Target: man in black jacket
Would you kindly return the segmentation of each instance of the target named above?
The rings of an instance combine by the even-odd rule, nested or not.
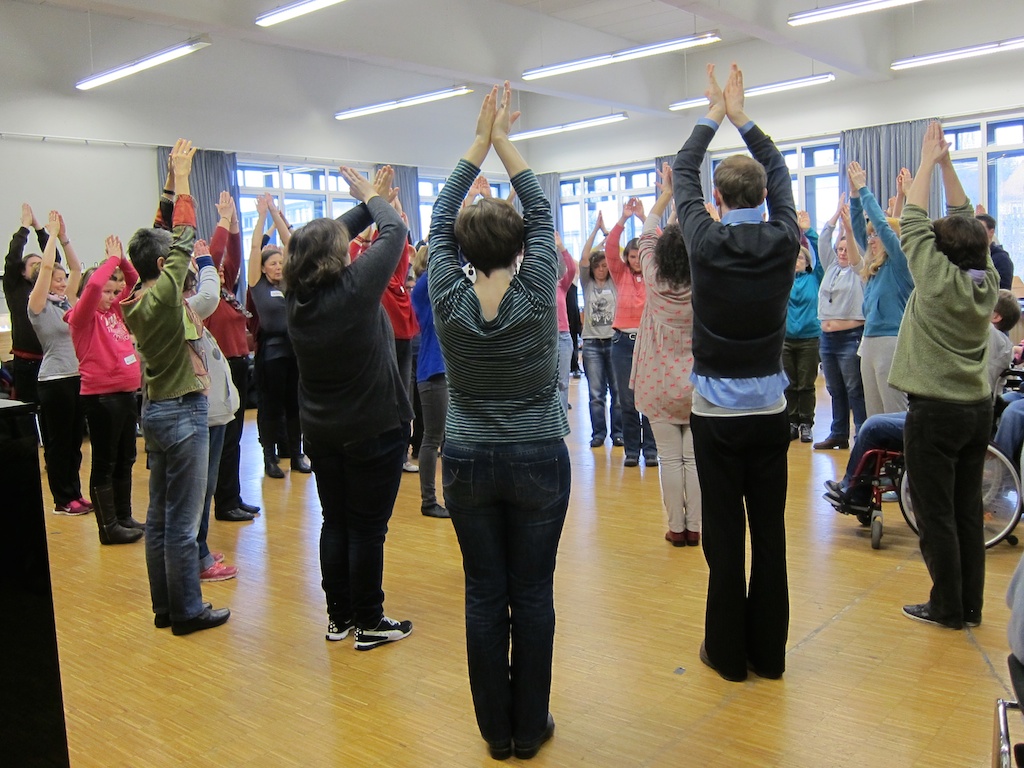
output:
[[[787,382],[781,362],[788,299],[793,281],[800,236],[786,162],[771,140],[745,115],[742,72],[733,64],[724,92],[715,80],[713,64],[708,66],[710,107],[678,154],[673,167],[674,191],[679,219],[691,265],[694,320],[693,328],[694,390],[691,423],[703,501],[703,547],[709,570],[705,639],[700,652],[701,660],[729,681],[744,681],[748,667],[764,678],[779,678],[784,672],[789,615],[784,518],[787,483],[788,420],[784,392]],[[719,223],[705,210],[700,183],[700,163],[718,127],[725,116],[737,127],[754,159],[739,154],[726,159],[716,168],[714,197],[722,216]],[[751,569],[749,587],[745,577],[745,526],[750,521]],[[764,222],[760,208],[767,198],[769,217]]]
[[[1013,263],[1007,251],[995,240],[996,230],[996,220],[985,212],[984,206],[976,206],[977,214],[975,218],[983,223],[988,233],[990,248],[990,254],[994,265],[999,274],[999,288],[1008,290],[1012,289],[1013,273]]]

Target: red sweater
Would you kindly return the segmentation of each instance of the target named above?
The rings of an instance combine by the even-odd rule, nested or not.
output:
[[[411,258],[416,251],[407,241],[402,255],[382,297],[381,302],[391,322],[396,340],[411,340],[419,331],[419,326],[412,308],[410,295],[405,286]],[[354,262],[368,248],[369,244],[360,244],[354,238],[349,245],[350,260]],[[373,238],[376,239],[376,231]]]
[[[141,368],[139,358],[124,320],[120,305],[121,299],[130,294],[138,280],[138,274],[128,259],[112,256],[97,268],[84,288],[76,305],[66,314],[65,319],[69,324],[73,343],[79,362],[82,395],[97,395],[137,391],[141,385]],[[118,267],[123,271],[126,287],[114,300],[109,310],[105,312],[98,310],[104,287]]]
[[[616,312],[613,321],[613,328],[620,330],[635,330],[639,328],[646,296],[646,289],[642,273],[634,273],[623,259],[620,244],[623,226],[617,223],[610,231],[605,242],[605,255],[611,277],[615,285],[617,294]]]
[[[205,324],[214,337],[225,356],[229,358],[246,356],[249,352],[246,336],[246,318],[239,303],[230,299],[236,289],[239,278],[241,262],[241,237],[239,233],[231,233],[222,226],[216,226],[209,248],[215,265],[223,274],[222,298],[213,314],[205,320]],[[223,296],[225,292],[229,293],[228,299]]]

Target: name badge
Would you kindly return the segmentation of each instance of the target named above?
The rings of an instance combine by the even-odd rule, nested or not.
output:
[[[134,364],[137,360],[136,354],[132,354],[124,358],[125,365],[130,365]]]
[[[272,289],[269,295],[273,298],[284,298],[284,295],[282,291],[277,289]]]

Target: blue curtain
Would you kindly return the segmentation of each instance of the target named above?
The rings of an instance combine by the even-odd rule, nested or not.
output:
[[[215,206],[222,191],[227,190],[235,200],[236,209],[239,205],[239,190],[237,180],[237,158],[235,153],[206,150],[198,150],[194,156],[190,181],[191,193],[196,202],[197,226],[197,236],[210,241],[218,220]],[[166,178],[168,157],[172,148],[160,146],[157,150],[157,170],[159,182],[162,186]]]
[[[414,244],[423,238],[420,212],[420,204],[418,168],[410,166],[392,165],[395,173],[394,185],[400,189],[399,197],[404,211],[408,219],[408,223],[411,240]],[[382,166],[378,165],[374,169],[378,169]]]

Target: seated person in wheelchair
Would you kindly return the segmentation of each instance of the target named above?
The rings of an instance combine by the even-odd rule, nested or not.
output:
[[[841,481],[825,480],[826,492],[823,497],[842,513],[861,516],[869,513],[872,503],[872,467],[867,467],[858,475],[858,469],[865,454],[869,451],[879,449],[902,452],[904,428],[907,412],[876,414],[868,418],[857,433],[844,476]],[[1001,290],[992,314],[988,351],[988,373],[993,393],[1001,392],[1004,375],[1011,362],[1013,348],[1006,334],[1020,321],[1021,313],[1019,302],[1009,290]],[[1021,446],[1024,441],[1024,400],[1020,400],[1010,419],[1011,424],[1003,443],[1013,448],[1008,452],[1000,443],[1000,433],[1005,427],[1001,419],[994,442],[1017,467]],[[1003,420],[1009,410],[1008,406],[1003,412]]]

